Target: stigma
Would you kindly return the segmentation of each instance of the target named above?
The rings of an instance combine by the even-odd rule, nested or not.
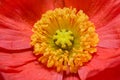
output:
[[[33,31],[33,35],[31,37],[31,44],[34,48],[33,54],[38,58],[38,62],[43,63],[41,64],[46,65],[46,67],[54,69],[58,72],[69,71],[72,73],[76,73],[78,70],[79,69],[92,59],[93,55],[97,50],[96,47],[99,41],[98,34],[96,33],[94,24],[90,21],[88,16],[81,10],[77,12],[75,8],[66,8],[60,9],[62,8],[57,8],[54,10],[50,10],[46,12],[46,13],[42,15],[41,19],[36,22],[32,30]]]
[[[54,36],[53,35],[54,44],[60,48],[63,49],[67,49],[67,50],[71,48],[72,48],[73,43],[74,41],[74,37],[72,32],[68,30],[64,29],[60,30],[57,30]]]

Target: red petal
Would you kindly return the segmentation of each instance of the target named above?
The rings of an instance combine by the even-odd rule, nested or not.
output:
[[[20,67],[20,68],[22,71],[18,73],[2,73],[2,74],[5,79],[6,80],[62,80],[62,74],[55,72],[51,70],[49,70],[46,68],[42,66],[36,62],[31,62],[33,63],[30,63]]]
[[[25,51],[15,51],[17,52],[13,51],[0,52],[0,70],[7,72],[16,71],[15,67],[18,67],[26,64],[27,63],[35,60],[35,58],[32,54],[32,51],[27,51],[23,50]]]
[[[22,21],[18,21],[10,19],[0,15],[0,47],[7,49],[17,50],[18,49],[24,49],[29,48],[31,47],[30,42],[30,37],[32,33],[31,28],[33,26],[31,26],[26,23]]]
[[[118,18],[118,15],[120,15],[120,0],[93,0],[93,1],[89,7],[88,14],[89,15],[91,20],[95,23],[96,27],[99,28],[104,26],[110,22],[115,18]]]
[[[120,65],[120,49],[117,50],[113,49],[108,49],[98,48],[98,51],[96,56],[94,56],[94,58],[85,66],[81,68],[80,68],[79,72],[79,76],[80,76],[82,80],[86,80],[85,79],[95,75],[104,70],[108,68],[112,68],[118,65]]]
[[[106,60],[117,61],[117,59],[119,59],[118,62],[120,60],[119,56],[120,58],[120,48],[116,49],[118,48],[114,49],[109,49],[98,47],[97,50],[98,50],[96,54],[99,56],[95,57],[102,60]],[[120,62],[119,63],[115,63],[115,64],[119,64]],[[112,64],[111,66],[113,66]]]
[[[72,74],[68,73],[70,74],[64,74],[63,76],[63,80],[80,80],[80,79],[77,73],[75,75],[74,73]]]
[[[64,0],[66,8],[67,7],[72,7],[77,9],[78,10],[82,9],[84,12],[87,12],[88,9],[91,4],[92,1],[90,0]]]
[[[114,21],[108,22],[110,23],[105,26],[98,29],[97,28],[97,32],[99,36],[100,41],[98,45],[98,46],[106,48],[120,48],[120,22],[119,24],[120,20],[120,16],[114,19],[112,20]]]
[[[30,1],[26,0],[11,0],[13,1],[9,0],[3,0],[1,1],[0,2],[1,3],[0,6],[1,4],[0,9],[0,13],[5,15],[5,16],[13,18],[17,20],[20,20],[21,18],[27,21],[28,21],[28,22],[33,24],[37,20],[40,18],[41,14],[50,9],[53,9],[54,7],[54,1],[52,0],[51,1],[47,0],[28,0]]]
[[[60,7],[61,8],[65,7],[65,3],[64,0],[54,0],[54,4],[55,8]]]
[[[4,79],[1,73],[0,74],[0,80],[4,80]]]
[[[107,69],[92,77],[87,79],[88,80],[120,80],[120,74],[119,76],[120,72],[120,64],[119,66],[112,68]]]

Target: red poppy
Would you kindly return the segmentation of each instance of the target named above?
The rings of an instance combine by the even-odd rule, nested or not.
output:
[[[0,80],[81,80],[119,80],[120,78],[119,76],[120,72],[120,0],[88,0],[90,1],[82,0],[28,0],[30,1],[24,0],[0,0]],[[53,70],[45,67],[37,62],[36,58],[33,54],[33,50],[30,44],[31,39],[30,38],[32,34],[32,28],[34,23],[39,19],[40,19],[42,14],[49,10],[57,8],[58,7],[62,7],[60,8],[67,7],[73,7],[77,9],[78,10],[82,10],[89,16],[91,21],[95,24],[97,32],[99,36],[100,41],[97,47],[97,51],[90,62],[89,62],[84,66],[81,67],[78,71],[78,73],[70,73],[68,74],[64,73],[60,73]]]

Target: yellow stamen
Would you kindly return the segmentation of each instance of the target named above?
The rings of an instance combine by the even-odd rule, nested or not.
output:
[[[75,73],[80,67],[84,66],[84,64],[92,59],[92,54],[96,52],[97,51],[96,47],[99,41],[99,39],[97,33],[95,32],[95,28],[94,24],[91,21],[90,22],[88,17],[81,9],[78,13],[74,7],[74,9],[70,8],[62,8],[64,9],[56,8],[58,9],[48,11],[44,14],[43,14],[41,19],[37,22],[35,24],[32,30],[33,30],[34,33],[31,38],[31,44],[34,48],[34,54],[38,56],[39,56],[38,61],[44,64],[49,68],[56,68],[57,73],[58,72],[65,71],[69,70],[71,73]]]

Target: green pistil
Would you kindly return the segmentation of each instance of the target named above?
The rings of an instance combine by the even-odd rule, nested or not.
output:
[[[54,44],[58,47],[62,49],[69,49],[73,46],[74,38],[73,33],[71,31],[64,29],[60,29],[62,30],[57,30],[55,35],[53,36]]]

